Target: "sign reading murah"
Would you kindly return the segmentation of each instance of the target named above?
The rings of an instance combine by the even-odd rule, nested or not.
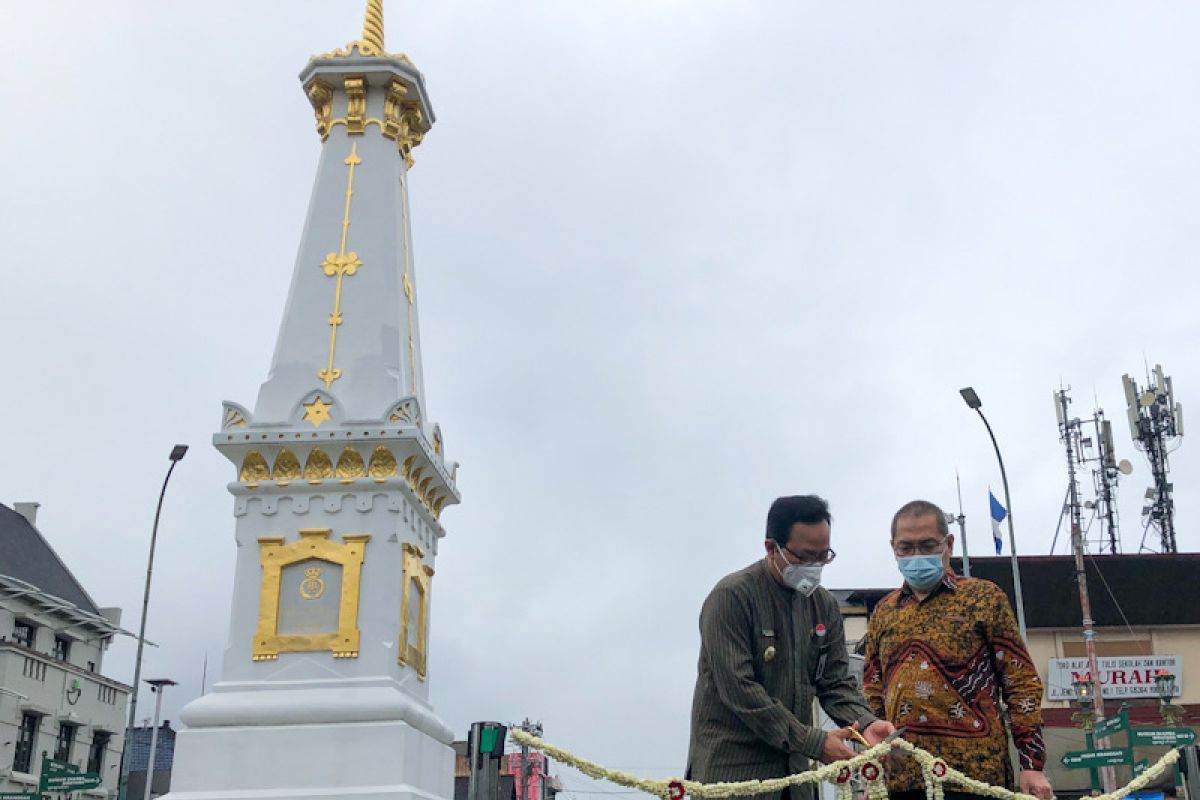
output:
[[[1182,695],[1182,670],[1179,656],[1170,655],[1098,657],[1099,680],[1104,698],[1158,698],[1155,677],[1163,671],[1175,677],[1175,696]],[[1074,696],[1074,682],[1089,679],[1088,659],[1081,658],[1050,659],[1046,682],[1049,700],[1072,700]]]

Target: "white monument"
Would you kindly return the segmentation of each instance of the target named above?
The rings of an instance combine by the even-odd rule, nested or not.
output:
[[[235,498],[237,560],[229,639],[220,683],[182,711],[172,779],[172,800],[199,798],[452,798],[453,790],[452,733],[428,705],[427,653],[430,592],[444,506],[458,502],[453,465],[446,462],[440,429],[425,418],[407,187],[412,151],[435,120],[421,74],[407,57],[384,51],[382,0],[369,0],[361,40],[311,59],[299,77],[315,112],[321,150],[316,180],[271,368],[253,411],[227,402],[215,446],[236,465],[239,479],[228,487]]]

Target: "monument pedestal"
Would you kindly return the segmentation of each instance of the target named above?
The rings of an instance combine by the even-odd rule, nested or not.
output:
[[[390,680],[359,679],[259,684],[218,684],[211,693],[187,705],[181,716],[187,728],[178,733],[170,797],[176,800],[224,800],[367,798],[382,800],[446,800],[453,797],[454,755],[451,732],[430,710]]]

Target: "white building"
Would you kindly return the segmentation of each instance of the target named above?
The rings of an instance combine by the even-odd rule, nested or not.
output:
[[[120,609],[98,608],[35,526],[37,503],[16,503],[14,509],[0,504],[0,792],[36,792],[42,754],[77,765],[83,771],[99,773],[103,779],[101,787],[81,794],[94,797],[115,797],[129,687],[101,675],[104,652],[119,631]]]

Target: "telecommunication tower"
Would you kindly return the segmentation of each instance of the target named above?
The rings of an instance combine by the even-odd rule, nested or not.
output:
[[[1153,485],[1146,490],[1142,514],[1144,530],[1140,549],[1154,551],[1153,545],[1146,546],[1152,530],[1158,537],[1159,553],[1178,553],[1176,540],[1173,495],[1173,485],[1168,481],[1169,471],[1168,454],[1180,447],[1183,434],[1182,406],[1174,400],[1172,379],[1164,375],[1161,365],[1156,365],[1153,373],[1148,374],[1145,388],[1140,388],[1127,373],[1123,378],[1131,435],[1137,448],[1145,453],[1152,472]]]
[[[1131,474],[1132,466],[1128,460],[1116,461],[1111,421],[1105,419],[1103,410],[1097,408],[1089,419],[1072,418],[1069,413],[1070,397],[1066,388],[1054,393],[1055,406],[1061,440],[1066,448],[1068,471],[1068,488],[1062,515],[1070,518],[1072,531],[1079,527],[1083,547],[1089,552],[1116,554],[1120,552],[1120,542],[1116,494],[1119,476]],[[1081,501],[1076,469],[1086,469],[1091,465],[1094,499]],[[1082,525],[1082,513],[1085,509],[1092,513],[1087,526]],[[1100,523],[1096,533],[1092,533],[1094,521]],[[1085,430],[1094,430],[1094,436],[1085,434]]]

